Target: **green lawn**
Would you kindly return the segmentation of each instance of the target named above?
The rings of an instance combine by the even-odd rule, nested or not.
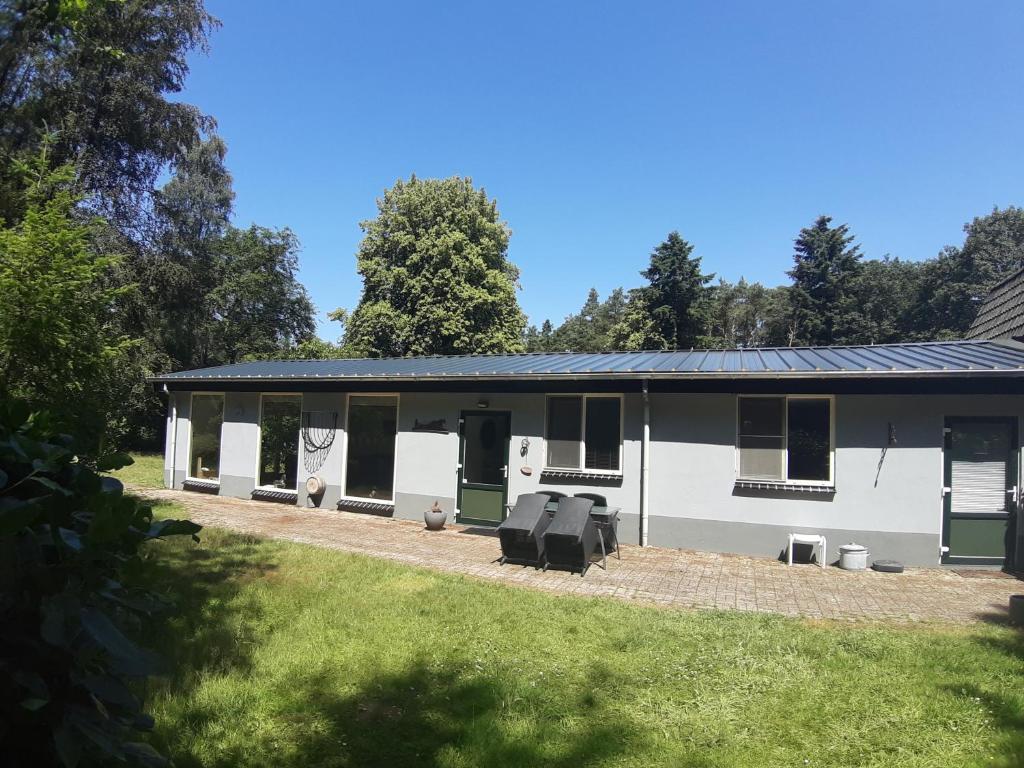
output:
[[[173,661],[174,676],[150,687],[151,707],[158,723],[154,740],[182,766],[565,766],[1015,766],[1024,764],[1024,639],[1008,627],[865,626],[726,612],[676,612],[603,599],[554,596],[307,546],[207,530],[200,545],[170,541],[153,545],[146,561],[147,578],[178,601],[178,609],[150,639]]]
[[[158,488],[163,487],[164,458],[162,454],[148,453],[133,453],[132,457],[135,463],[112,473],[116,477],[126,484],[142,488]]]

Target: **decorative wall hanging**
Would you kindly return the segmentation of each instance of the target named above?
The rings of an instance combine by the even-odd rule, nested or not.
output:
[[[334,411],[309,411],[302,413],[301,437],[303,445],[303,463],[307,473],[315,473],[323,466],[335,439],[337,432],[338,413]]]

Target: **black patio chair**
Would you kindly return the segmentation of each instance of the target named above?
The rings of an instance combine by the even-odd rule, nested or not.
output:
[[[600,536],[596,525],[589,514],[593,504],[593,500],[576,497],[566,497],[559,500],[558,508],[544,535],[545,571],[549,566],[574,571],[579,570],[583,577],[590,564],[590,560],[600,542]]]
[[[524,564],[539,565],[544,555],[544,534],[551,520],[545,509],[548,497],[542,494],[521,494],[508,516],[497,528],[502,552],[500,560],[501,564],[511,561]]]
[[[605,568],[607,555],[613,551],[617,556],[621,561],[621,553],[618,546],[617,534],[618,516],[614,515],[602,521],[595,520],[604,545],[602,553],[605,559]],[[607,509],[608,505],[607,498],[601,494],[593,493],[576,493],[574,497],[593,500],[595,507],[602,507]]]

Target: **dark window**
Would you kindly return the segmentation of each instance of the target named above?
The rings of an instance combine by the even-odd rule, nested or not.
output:
[[[192,478],[219,480],[219,460],[224,404],[224,397],[220,395],[197,394],[192,396],[190,417],[191,429],[191,440],[189,474]]]
[[[831,401],[826,398],[741,397],[739,403],[738,445],[739,449],[739,477],[749,479],[828,482],[832,479],[831,454]]]
[[[788,400],[788,478],[794,480],[828,481],[831,475],[830,468],[830,401],[825,399],[808,399],[801,398]]]
[[[301,409],[301,396],[281,395],[265,395],[262,399],[262,409],[260,431],[260,450],[259,485],[292,490],[297,489],[298,445]]]
[[[746,478],[780,480],[784,479],[783,453],[784,441],[784,398],[741,398],[739,408],[739,430],[740,476]]]
[[[620,448],[621,400],[617,397],[588,397],[586,401],[585,460],[585,469],[616,471],[620,470]]]
[[[582,412],[582,397],[550,397],[547,403],[547,467],[580,469],[580,451]]]
[[[395,441],[397,429],[397,397],[350,396],[347,425],[346,495],[353,497],[389,501],[393,499],[393,485],[395,461]]]

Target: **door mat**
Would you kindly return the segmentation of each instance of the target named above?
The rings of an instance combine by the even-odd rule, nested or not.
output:
[[[993,579],[1024,580],[1024,574],[1014,573],[1010,573],[998,570],[992,570],[979,568],[973,569],[952,569],[952,572],[962,577],[972,579]]]

